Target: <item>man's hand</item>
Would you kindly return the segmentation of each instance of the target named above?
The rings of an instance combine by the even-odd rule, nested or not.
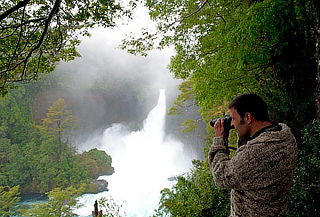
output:
[[[229,134],[229,132],[225,132],[224,127],[224,118],[221,118],[217,120],[214,126],[215,134],[216,137],[222,137],[226,139],[228,138]]]
[[[217,137],[225,136],[224,135],[224,126],[223,128],[224,124],[224,120],[225,119],[221,118],[217,120],[214,125],[215,135]]]
[[[209,155],[209,162],[213,162],[212,161],[214,157],[217,152],[223,152],[229,154],[230,154],[230,152],[228,146],[228,142],[229,130],[225,131],[224,126],[224,118],[221,118],[217,120],[214,125],[215,136],[213,139],[213,144],[211,147],[211,149]],[[221,147],[222,145],[226,148]]]

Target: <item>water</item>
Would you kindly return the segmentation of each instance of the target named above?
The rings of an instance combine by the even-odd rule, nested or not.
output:
[[[112,197],[117,204],[123,205],[121,211],[129,217],[143,217],[152,216],[158,205],[160,197],[160,192],[163,188],[170,187],[174,184],[168,180],[168,178],[185,173],[191,168],[191,160],[194,156],[189,156],[184,151],[184,145],[172,137],[165,135],[166,100],[165,95],[165,90],[160,90],[160,93],[157,105],[150,111],[144,122],[142,130],[131,132],[123,125],[119,124],[115,124],[105,130],[103,135],[100,149],[104,150],[112,156],[115,173],[110,176],[99,177],[108,181],[110,190],[106,192],[102,192],[98,194],[85,194],[79,198],[80,203],[85,204],[82,208],[75,210],[76,214],[83,216],[90,216],[93,209],[94,201],[102,197]]]

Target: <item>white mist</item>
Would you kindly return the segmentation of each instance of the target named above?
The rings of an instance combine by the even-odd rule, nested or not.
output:
[[[115,173],[110,176],[99,177],[107,180],[109,184],[109,191],[96,194],[87,194],[82,196],[79,201],[86,205],[75,212],[82,216],[90,216],[93,209],[94,201],[102,197],[111,197],[124,206],[123,208],[127,217],[147,217],[152,215],[157,207],[160,197],[160,191],[164,188],[171,187],[173,183],[167,180],[169,178],[187,172],[191,166],[192,157],[187,155],[184,150],[183,144],[176,140],[165,135],[165,128],[166,107],[165,90],[160,90],[160,96],[157,104],[150,112],[144,122],[142,130],[129,132],[126,127],[120,124],[115,124],[111,127],[105,130],[102,139],[102,146],[98,148],[104,150],[112,157],[113,162],[112,164],[115,169]]]

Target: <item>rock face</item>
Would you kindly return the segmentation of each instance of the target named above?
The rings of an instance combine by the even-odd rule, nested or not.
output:
[[[101,150],[99,150],[95,148],[77,155],[78,160],[82,165],[82,166],[87,168],[89,173],[89,177],[93,179],[95,179],[103,175],[110,175],[114,173],[114,169],[112,166],[112,160],[111,156],[106,153],[105,151]]]
[[[90,193],[95,194],[101,192],[110,190],[108,188],[108,182],[105,180],[91,180],[90,185],[89,183],[85,192],[86,193]]]

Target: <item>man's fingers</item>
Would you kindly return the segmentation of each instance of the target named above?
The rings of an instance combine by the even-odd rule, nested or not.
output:
[[[223,136],[224,130],[223,123],[224,125],[224,120],[225,119],[221,118],[217,120],[214,126],[215,131],[215,135],[218,136]]]
[[[214,126],[215,128],[219,127],[223,127],[224,121],[224,120],[225,119],[221,118],[217,120]]]

